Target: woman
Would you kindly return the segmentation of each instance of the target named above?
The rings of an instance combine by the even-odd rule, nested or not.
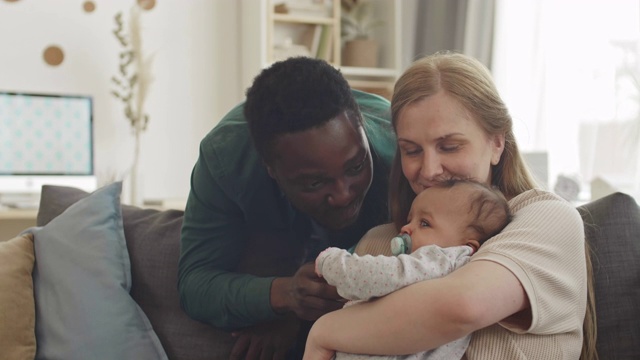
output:
[[[399,142],[391,177],[390,203],[393,221],[396,225],[369,234],[393,233],[406,220],[411,202],[418,192],[448,178],[471,178],[497,187],[507,198],[514,217],[512,222],[499,234],[486,242],[466,265],[444,277],[414,284],[375,301],[329,313],[318,320],[310,333],[304,359],[329,359],[335,351],[363,354],[396,355],[425,351],[473,333],[472,341],[466,355],[468,359],[574,359],[595,357],[595,341],[592,310],[587,311],[588,256],[586,256],[583,224],[575,207],[553,194],[537,189],[519,153],[512,130],[512,120],[495,87],[489,71],[478,61],[460,54],[439,53],[416,61],[397,82],[392,101],[392,121]],[[586,326],[583,351],[583,321]]]

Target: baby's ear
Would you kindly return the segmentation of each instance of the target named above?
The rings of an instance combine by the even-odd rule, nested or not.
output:
[[[480,242],[474,239],[468,239],[466,245],[471,246],[474,250],[474,252],[478,250],[480,246]]]

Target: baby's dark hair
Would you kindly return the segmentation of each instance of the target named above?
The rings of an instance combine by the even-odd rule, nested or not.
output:
[[[246,91],[246,101],[244,105],[244,114],[248,124],[253,142],[258,153],[266,163],[271,163],[275,155],[272,151],[274,142],[281,135],[299,132],[321,126],[344,111],[354,123],[362,124],[362,117],[349,85],[339,70],[322,60],[305,57],[296,57],[275,63],[255,77],[252,86]]]
[[[456,186],[471,186],[476,189],[469,199],[470,204],[469,213],[472,213],[472,220],[468,227],[477,237],[478,242],[482,245],[485,241],[501,232],[513,218],[507,201],[504,195],[497,189],[476,181],[468,179],[450,179],[442,182],[437,185],[446,188],[452,188]]]

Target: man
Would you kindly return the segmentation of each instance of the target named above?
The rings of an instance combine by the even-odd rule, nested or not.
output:
[[[389,103],[381,97],[352,90],[340,72],[322,60],[307,58],[292,58],[275,64],[257,76],[248,91],[245,103],[231,110],[200,144],[200,154],[192,172],[191,187],[183,223],[178,285],[183,308],[192,317],[226,330],[234,330],[238,338],[231,357],[256,358],[267,354],[269,358],[283,358],[297,332],[303,334],[298,343],[303,345],[309,323],[327,312],[342,308],[343,301],[332,286],[316,276],[312,262],[321,249],[331,246],[351,248],[368,229],[388,221],[387,196],[387,179],[396,144],[389,120]]]

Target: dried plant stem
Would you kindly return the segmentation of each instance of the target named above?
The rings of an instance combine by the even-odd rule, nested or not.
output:
[[[122,48],[119,54],[119,61],[118,72],[111,79],[114,86],[111,94],[123,103],[124,113],[130,124],[134,139],[133,161],[130,173],[131,187],[131,203],[137,206],[138,200],[137,188],[138,184],[138,171],[141,135],[147,128],[149,117],[144,111],[144,104],[152,78],[150,72],[152,57],[144,58],[142,52],[142,41],[140,27],[140,9],[136,5],[131,9],[128,34],[126,34],[122,13],[116,13],[115,18],[116,28],[112,31]]]

